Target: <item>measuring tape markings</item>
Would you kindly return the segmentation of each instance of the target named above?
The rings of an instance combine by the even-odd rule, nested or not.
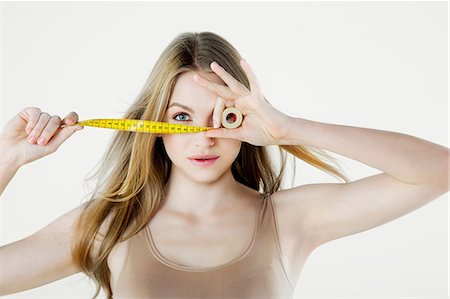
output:
[[[203,127],[168,123],[145,120],[127,119],[92,119],[83,121],[77,123],[77,125],[104,128],[108,128],[117,130],[139,132],[162,134],[172,134],[195,133],[206,131],[213,129],[209,127]],[[229,107],[222,112],[222,125],[227,128],[236,128],[242,123],[242,113],[237,109],[233,107]]]
[[[167,134],[195,133],[209,130],[212,128],[204,127],[190,126],[186,125],[176,124],[172,124],[164,122],[160,122],[144,120],[126,119],[93,119],[82,121],[77,123],[77,125],[94,127],[101,128],[107,128],[117,130],[139,132],[150,133]]]

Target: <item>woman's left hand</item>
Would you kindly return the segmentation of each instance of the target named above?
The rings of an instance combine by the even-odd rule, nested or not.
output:
[[[224,81],[226,85],[218,84],[196,74],[194,76],[194,81],[211,91],[219,95],[216,101],[213,114],[213,121],[216,129],[212,129],[206,132],[206,136],[212,138],[230,138],[237,139],[258,146],[262,146],[275,144],[279,144],[288,135],[288,116],[282,113],[269,104],[262,94],[256,77],[248,63],[242,59],[241,65],[249,80],[250,84],[250,91],[242,84],[215,62],[211,62],[211,69]],[[243,115],[243,120],[241,126],[235,129],[217,128],[221,121],[221,117],[223,110],[228,107],[234,107],[240,110]]]

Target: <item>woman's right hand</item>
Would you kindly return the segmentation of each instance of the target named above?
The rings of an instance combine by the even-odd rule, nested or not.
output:
[[[50,116],[47,112],[41,112],[40,108],[31,107],[24,109],[20,112],[5,125],[1,136],[2,150],[2,163],[12,163],[19,167],[55,152],[63,142],[69,138],[75,132],[84,128],[79,125],[75,125],[78,121],[78,115],[74,112],[69,113],[63,120],[57,115]]]

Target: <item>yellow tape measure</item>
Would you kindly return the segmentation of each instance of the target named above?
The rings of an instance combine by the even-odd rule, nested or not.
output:
[[[205,131],[212,129],[207,127],[200,127],[177,124],[172,124],[164,122],[149,121],[145,120],[127,119],[92,119],[83,121],[77,123],[77,125],[86,126],[96,127],[101,128],[108,128],[117,130],[149,133],[166,134],[194,133]]]
[[[101,128],[107,128],[117,130],[139,132],[162,134],[173,134],[196,133],[206,131],[213,129],[212,127],[203,127],[169,123],[144,120],[130,119],[92,119],[78,122],[77,125]],[[238,127],[242,121],[242,115],[240,111],[233,107],[225,109],[222,116],[222,123],[224,127],[231,128]]]

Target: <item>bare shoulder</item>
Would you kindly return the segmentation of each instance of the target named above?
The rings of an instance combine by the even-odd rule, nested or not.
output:
[[[325,197],[328,198],[336,196],[343,185],[342,183],[318,183],[316,184],[307,184],[298,186],[288,189],[281,190],[273,193],[271,196],[277,208],[278,212],[281,217],[288,217],[292,214],[294,214],[298,217],[300,212],[305,217],[309,215],[312,207],[318,202],[317,200]]]
[[[316,216],[317,205],[319,202],[318,198],[333,198],[339,188],[339,184],[307,184],[292,188],[278,191],[273,193],[271,197],[274,207],[281,251],[285,262],[285,266],[291,281],[297,281],[303,266],[311,252],[320,245],[319,239],[317,236],[318,229],[314,220]]]
[[[316,184],[307,184],[294,187],[295,188],[286,189],[275,192],[271,195],[275,208],[281,239],[287,240],[288,243],[295,247],[300,244],[310,243],[311,247],[318,246],[317,240],[314,240],[315,222],[317,207],[323,198],[332,198],[336,197],[343,183],[318,183]]]

